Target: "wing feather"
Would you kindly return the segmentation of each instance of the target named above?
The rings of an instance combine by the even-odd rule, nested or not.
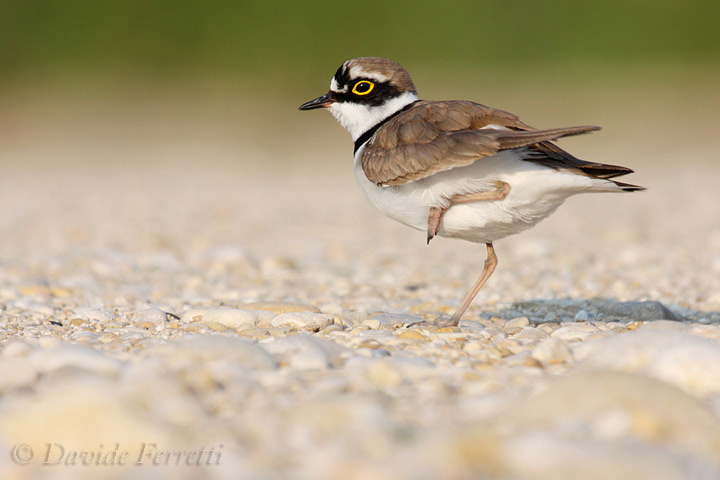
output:
[[[600,127],[575,127],[544,130],[537,130],[523,123],[513,114],[468,101],[455,101],[433,102],[422,101],[393,118],[379,129],[366,147],[361,160],[361,165],[368,179],[379,185],[400,185],[426,177],[442,171],[471,164],[481,158],[493,155],[502,150],[539,144],[546,145],[537,151],[548,150],[560,157],[561,148],[544,143],[561,137],[593,131]],[[490,125],[505,127],[501,129],[493,128],[482,129]]]

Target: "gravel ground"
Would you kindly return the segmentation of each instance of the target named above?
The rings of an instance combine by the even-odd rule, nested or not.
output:
[[[645,193],[575,197],[533,231],[495,243],[500,265],[457,328],[408,327],[409,323],[450,315],[482,268],[485,247],[441,238],[426,246],[424,234],[391,222],[369,206],[353,183],[349,140],[336,131],[328,144],[306,142],[300,155],[289,144],[267,149],[189,138],[169,144],[161,134],[156,141],[127,142],[123,132],[102,136],[85,121],[82,130],[45,128],[44,142],[33,141],[31,127],[15,134],[0,150],[3,171],[0,186],[0,453],[1,478],[346,479],[720,479],[720,220],[718,142],[669,143],[645,131],[646,149],[617,160],[607,155],[632,150],[630,141],[601,134],[586,139],[585,157],[633,166],[639,173],[627,180],[650,187]],[[277,162],[276,155],[294,155],[294,162]]]

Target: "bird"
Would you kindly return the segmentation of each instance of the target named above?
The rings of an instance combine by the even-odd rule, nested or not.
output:
[[[328,92],[301,105],[298,110],[326,109],[350,132],[354,145],[354,173],[359,187],[371,204],[392,219],[426,233],[427,244],[437,236],[464,240],[486,245],[487,256],[481,274],[451,318],[432,321],[435,327],[456,327],[468,307],[493,273],[498,263],[493,243],[507,236],[527,230],[551,214],[571,195],[588,192],[630,192],[644,190],[641,186],[620,182],[615,177],[633,173],[630,168],[581,160],[552,143],[560,138],[593,132],[601,128],[596,126],[537,129],[522,122],[517,115],[470,101],[459,100],[443,101],[420,100],[415,86],[407,70],[394,60],[378,57],[359,57],[343,62],[332,78]]]

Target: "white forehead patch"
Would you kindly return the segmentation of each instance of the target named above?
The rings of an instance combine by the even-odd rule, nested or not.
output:
[[[345,86],[341,89],[338,84],[334,76],[331,81],[330,88],[331,91],[339,93],[345,93],[349,90],[347,85]]]
[[[391,78],[379,72],[366,70],[360,65],[353,65],[349,71],[349,76],[352,78],[369,78],[375,80],[380,83],[389,81]]]

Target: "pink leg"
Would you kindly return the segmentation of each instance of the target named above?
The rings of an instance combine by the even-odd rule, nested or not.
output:
[[[487,256],[482,273],[472,288],[468,293],[459,307],[448,322],[448,326],[457,326],[463,314],[481,289],[493,273],[498,263],[498,260],[494,250],[493,244],[491,242],[486,244],[487,250]]]

